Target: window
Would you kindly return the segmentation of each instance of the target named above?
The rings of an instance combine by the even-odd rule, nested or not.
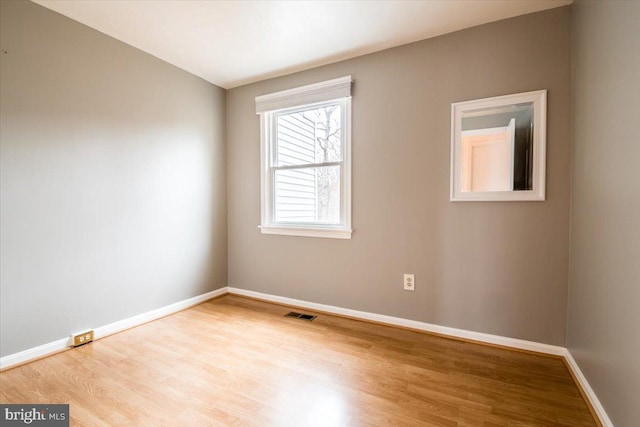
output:
[[[256,110],[261,118],[261,152],[262,214],[261,233],[351,239],[351,177],[350,162],[351,76],[338,79],[267,95],[256,97]]]

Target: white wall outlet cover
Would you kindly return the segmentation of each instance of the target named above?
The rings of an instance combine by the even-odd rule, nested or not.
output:
[[[413,291],[415,288],[415,275],[413,274],[404,274],[404,282],[403,280],[404,289]]]

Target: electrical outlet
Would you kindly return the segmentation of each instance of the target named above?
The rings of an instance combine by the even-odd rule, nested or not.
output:
[[[415,287],[415,275],[413,274],[404,274],[404,290],[414,291]]]
[[[92,342],[94,339],[94,330],[86,330],[75,333],[71,335],[72,341],[72,347],[76,347]]]

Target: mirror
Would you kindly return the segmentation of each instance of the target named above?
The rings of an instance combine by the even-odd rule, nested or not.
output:
[[[474,201],[545,200],[546,106],[546,90],[461,102],[452,104],[451,173],[451,201]]]

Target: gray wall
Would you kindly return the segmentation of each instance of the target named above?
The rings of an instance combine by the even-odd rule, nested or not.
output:
[[[229,285],[251,290],[466,329],[559,345],[564,345],[568,267],[571,116],[570,9],[560,8],[486,25],[227,91],[227,133],[229,264]],[[254,108],[254,96],[346,75],[353,75],[353,239],[342,240],[266,235],[260,233],[259,119]],[[450,106],[451,102],[548,88],[548,125],[547,202],[449,203]],[[402,291],[402,273],[416,273],[416,292]]]
[[[574,113],[575,133],[571,225],[571,259],[568,314],[567,345],[615,425],[619,427],[637,426],[640,415],[638,396],[640,389],[640,157],[640,128],[638,124],[640,109],[640,2],[619,2],[579,2],[573,5]]]
[[[1,1],[0,101],[1,181],[1,288],[1,355],[6,355],[55,340],[83,328],[96,327],[209,291],[226,284],[226,242],[225,91],[142,52],[28,1]]]

